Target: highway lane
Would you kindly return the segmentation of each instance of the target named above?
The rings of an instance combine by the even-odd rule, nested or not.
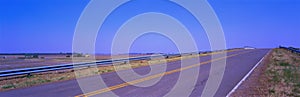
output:
[[[223,80],[220,87],[217,92],[215,96],[219,97],[221,96],[225,96],[250,70],[269,50],[267,49],[261,49],[257,50],[246,50],[231,52],[227,55],[232,57],[227,58],[227,64]],[[133,97],[150,96],[152,97],[163,96],[170,91],[174,86],[179,77],[180,69],[176,72],[172,72],[168,75],[164,75],[159,82],[152,86],[148,87],[138,87],[130,85],[124,84],[124,82],[116,73],[112,73],[102,74],[101,76],[106,84],[111,87],[114,87],[114,90],[110,91],[119,96],[128,97]],[[67,81],[59,82],[37,86],[21,89],[11,90],[13,91],[0,92],[0,97],[53,97],[65,97],[80,96],[80,94],[83,94],[76,80],[71,80]],[[198,97],[201,95],[209,75],[210,67],[211,67],[208,61],[212,60],[210,56],[203,56],[199,58],[202,63],[200,66],[199,76],[196,85],[192,87],[191,97]],[[88,95],[93,96],[107,96],[109,92],[98,91],[102,89],[93,84],[98,84],[98,77],[88,77],[83,80],[93,80],[88,83],[91,85],[90,90],[88,90]],[[181,68],[186,68],[180,66],[180,61],[175,61],[167,63],[167,71],[175,70]],[[139,68],[135,68],[134,71],[142,75],[146,74],[151,70],[150,67],[141,67]],[[149,78],[136,84],[147,83],[147,81],[155,80],[157,78]],[[183,71],[188,71],[192,69],[197,69],[197,65],[194,66]],[[192,63],[196,61],[192,61],[188,64],[192,65],[198,63]],[[127,70],[123,70],[125,71],[120,71],[126,75]],[[191,77],[196,74],[191,74],[190,73]],[[131,80],[140,80],[134,78]],[[185,59],[188,61],[193,59]],[[188,78],[185,82],[189,82]],[[162,65],[154,65],[157,66],[164,66]],[[160,71],[155,74],[161,73]],[[123,83],[122,87],[119,86]],[[130,77],[130,74],[126,76]],[[236,55],[232,56],[231,55]]]

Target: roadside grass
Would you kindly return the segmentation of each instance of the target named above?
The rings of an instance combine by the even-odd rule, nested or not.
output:
[[[267,66],[265,73],[264,73],[268,82],[263,83],[270,87],[264,87],[270,92],[266,94],[269,96],[276,97],[300,97],[300,79],[299,81],[300,75],[300,65],[299,61],[300,59],[299,55],[297,55],[282,49],[274,49],[274,51],[271,56],[271,60],[269,64]]]
[[[16,88],[16,86],[15,85],[10,83],[10,84],[3,85],[1,88],[3,89],[7,89]]]

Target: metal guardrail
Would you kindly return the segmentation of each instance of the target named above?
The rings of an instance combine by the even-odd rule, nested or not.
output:
[[[96,65],[111,64],[115,62],[122,62],[138,60],[150,60],[152,58],[162,56],[160,55],[156,55],[158,56],[144,56],[140,57],[126,58],[122,59],[108,60],[104,60],[92,62],[84,62],[80,63],[64,64],[48,66],[35,67],[29,68],[16,69],[10,70],[6,70],[0,71],[0,77],[4,77],[20,75],[29,75],[33,73],[38,73],[52,71],[68,69],[78,68],[79,67],[83,67],[94,66],[96,63]],[[163,56],[166,58],[177,56],[182,56],[179,54],[171,54],[173,55],[161,55]]]
[[[287,47],[279,46],[279,48],[288,50],[289,51],[293,53],[300,54],[300,49],[298,48],[291,47]]]

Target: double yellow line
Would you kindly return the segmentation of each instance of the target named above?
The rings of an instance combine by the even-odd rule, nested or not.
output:
[[[136,84],[146,81],[156,78],[167,75],[171,74],[185,70],[192,68],[197,67],[201,65],[210,63],[216,61],[232,57],[242,54],[250,52],[251,51],[247,51],[245,52],[240,53],[236,54],[235,54],[228,56],[223,57],[214,59],[207,61],[192,65],[181,68],[180,68],[173,70],[157,74],[153,75],[143,78],[135,80],[128,82],[127,82],[113,86],[98,90],[84,94],[81,94],[74,97],[87,97],[96,95],[107,92],[122,88],[127,86]]]

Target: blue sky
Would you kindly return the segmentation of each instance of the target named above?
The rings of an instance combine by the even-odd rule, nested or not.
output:
[[[88,4],[89,0],[0,0],[0,53],[36,52],[72,52],[72,40],[77,21],[86,5]],[[227,46],[229,48],[248,46],[263,48],[273,48],[280,45],[300,47],[300,42],[298,42],[300,34],[300,0],[208,0],[218,16],[224,30]],[[148,34],[137,39],[135,43],[132,46],[131,52],[176,52],[176,46],[168,39],[160,35]],[[201,50],[207,50],[209,47],[205,34],[194,34],[197,32],[191,32],[197,40],[198,46]],[[104,38],[98,37],[96,52],[103,53],[109,52],[107,44],[109,44],[109,38]],[[164,7],[163,4],[157,4],[157,7]],[[101,34],[109,36],[112,33],[108,33]],[[119,17],[111,17],[117,19]]]

